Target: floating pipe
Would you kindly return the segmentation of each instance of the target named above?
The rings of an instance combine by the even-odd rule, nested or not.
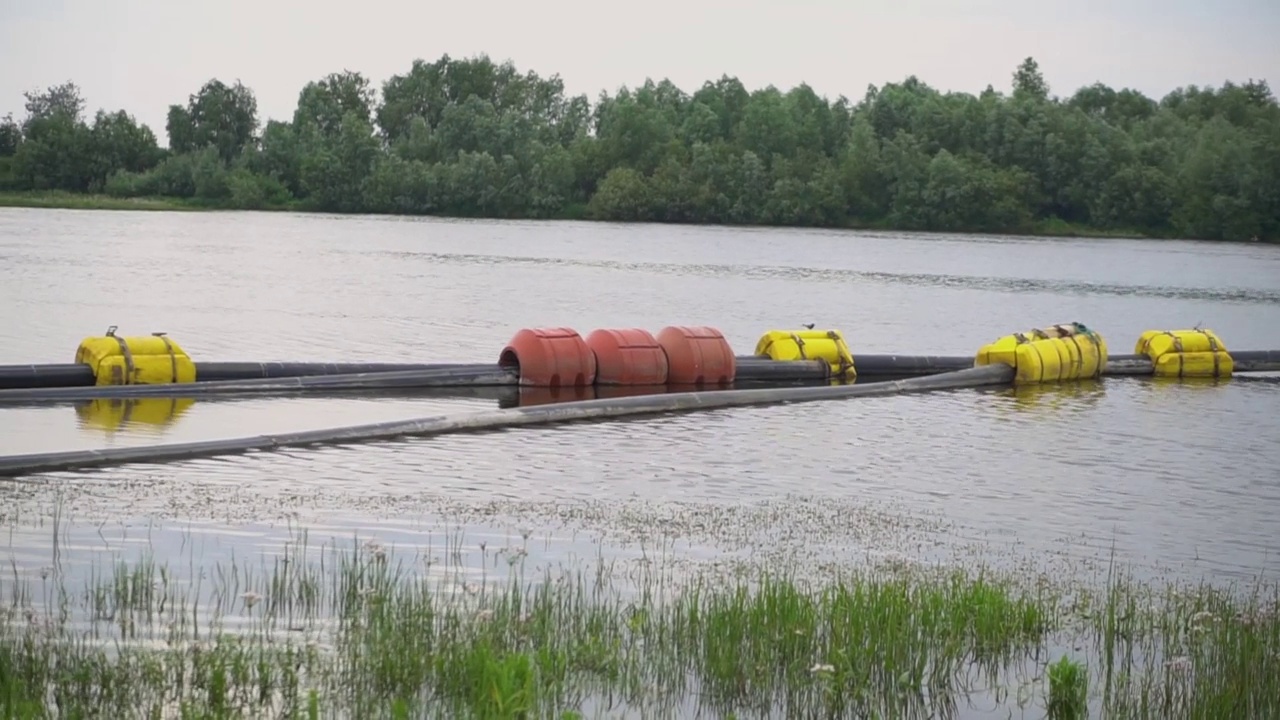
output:
[[[533,425],[618,418],[746,406],[817,401],[1005,385],[1011,383],[1016,372],[1004,363],[902,380],[862,384],[690,392],[634,396],[540,405],[280,434],[174,444],[30,454],[0,457],[0,476],[10,476],[141,462],[150,463],[309,445],[373,441],[412,436],[431,436]]]
[[[38,364],[0,365],[0,388],[13,389],[90,386],[95,384],[95,377],[91,368],[85,364]]]
[[[519,387],[514,384],[502,385],[455,386],[437,387],[349,388],[314,388],[292,391],[286,390],[270,397],[274,399],[289,397],[304,397],[308,399],[369,400],[399,401],[429,399],[471,399],[497,402],[497,407],[513,407],[519,404]],[[139,397],[36,399],[0,401],[0,410],[17,409],[35,409],[64,406],[80,406],[103,400],[115,403],[127,403],[161,399],[187,400],[180,391],[174,391],[172,395]],[[232,403],[267,399],[254,392],[235,393],[229,392],[198,398],[201,403]]]
[[[1252,372],[1280,372],[1280,350],[1263,350],[1261,351],[1230,351],[1233,364],[1233,373]],[[1155,366],[1146,355],[1125,354],[1109,356],[1102,375],[1153,375]]]
[[[415,364],[401,363],[206,362],[197,364],[197,382],[168,385],[97,386],[90,367],[80,364],[0,365],[0,403],[64,399],[68,400],[122,397],[202,396],[208,394],[285,392],[315,388],[336,389],[430,387],[451,387],[472,372],[477,378],[462,384],[506,386],[513,383],[509,370],[486,364],[444,363]],[[871,354],[854,356],[858,378],[897,379],[930,375],[974,367],[972,356]],[[829,379],[830,367],[822,360],[776,361],[760,355],[736,356],[736,379],[742,383],[812,381]],[[1235,373],[1280,372],[1280,350],[1232,351]],[[1154,366],[1145,355],[1111,355],[1101,374],[1105,376],[1152,375]],[[338,378],[332,382],[293,382],[300,378],[326,378]]]
[[[15,402],[88,400],[102,398],[178,397],[191,398],[233,394],[284,393],[302,390],[367,390],[397,388],[428,388],[494,386],[511,386],[518,383],[518,375],[496,365],[459,365],[421,370],[268,378],[247,380],[209,381],[191,383],[18,389],[0,391],[0,404]]]
[[[263,362],[215,361],[196,363],[198,382],[266,379],[326,375],[339,375],[445,369],[471,366],[461,363],[359,363],[301,362]],[[71,387],[95,386],[96,381],[92,369],[85,364],[35,364],[31,365],[0,365],[0,388],[12,389],[21,388]]]
[[[34,387],[0,390],[0,404],[107,398],[160,397],[202,397],[231,394],[286,393],[305,390],[329,390],[516,385],[519,378],[517,371],[496,365],[472,364],[442,364],[418,366],[407,370],[384,370],[393,365],[329,364],[314,363],[301,368],[314,374],[297,376],[255,377],[251,379],[225,380],[202,380],[192,383],[144,385],[98,385],[62,387]],[[775,361],[767,358],[747,357],[738,373],[738,379],[743,383],[770,382],[825,381],[830,374],[827,364],[821,360],[801,361]],[[250,372],[276,372],[280,363],[236,363]],[[352,367],[376,367],[375,371],[341,374],[326,374],[331,369],[348,369]],[[222,363],[220,369],[232,364]]]
[[[197,383],[331,375],[350,375],[383,372],[425,371],[479,366],[465,363],[369,363],[212,361],[195,363]],[[83,364],[32,364],[28,365],[0,365],[0,389],[18,389],[95,386],[96,381],[91,368]],[[860,355],[855,358],[859,376],[871,377],[924,375],[972,367],[972,357],[884,355]],[[829,374],[828,365],[822,360],[776,361],[763,356],[745,355],[736,357],[739,377],[748,381],[826,379]]]
[[[861,377],[872,376],[876,377],[893,376],[901,377],[929,375],[955,371],[974,367],[974,359],[973,355],[965,356],[903,355],[891,354],[864,354],[853,356],[857,375]]]

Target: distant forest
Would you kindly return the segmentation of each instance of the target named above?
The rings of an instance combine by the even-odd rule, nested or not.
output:
[[[1065,98],[1052,95],[1033,57],[1013,70],[1012,94],[939,92],[915,77],[868,89],[860,102],[826,99],[804,84],[785,93],[771,86],[750,91],[732,76],[706,82],[691,95],[665,80],[600,96],[593,106],[585,95],[567,96],[559,75],[546,78],[482,56],[457,60],[445,55],[433,64],[420,60],[382,84],[380,94],[360,72],[333,73],[302,87],[292,120],[259,122],[255,94],[242,84],[211,79],[184,103],[170,106],[165,127],[170,147],[161,149],[155,133],[123,110],[86,117],[85,102],[73,82],[26,94],[26,118],[0,118],[0,191],[61,191],[127,198],[174,198],[200,206],[249,209],[287,207],[306,210],[502,218],[589,218],[602,220],[877,228],[942,231],[1123,233],[1222,240],[1280,240],[1280,107],[1265,81],[1177,89],[1158,101],[1134,91],[1093,84]]]

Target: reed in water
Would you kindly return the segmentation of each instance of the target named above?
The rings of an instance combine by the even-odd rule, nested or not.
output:
[[[819,581],[759,570],[743,574],[678,572],[654,563],[625,566],[602,559],[576,567],[529,567],[527,542],[499,549],[481,547],[484,565],[465,562],[459,546],[428,557],[400,557],[391,549],[370,543],[310,548],[303,537],[281,554],[253,563],[230,562],[181,573],[146,558],[112,564],[75,579],[58,571],[7,577],[0,632],[0,713],[9,718],[68,717],[591,717],[627,709],[649,716],[684,716],[698,711],[802,717],[953,717],[973,703],[1064,718],[1102,714],[1120,718],[1265,717],[1280,714],[1280,622],[1276,587],[1151,586],[1114,572],[1102,584],[1002,573],[983,567],[843,570]]]

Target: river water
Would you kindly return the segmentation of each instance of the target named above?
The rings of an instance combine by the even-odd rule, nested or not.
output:
[[[496,538],[539,527],[562,553],[573,553],[579,530],[613,536],[640,525],[685,532],[691,553],[822,558],[876,550],[920,557],[941,540],[982,538],[1030,554],[1110,555],[1160,571],[1236,579],[1280,570],[1280,383],[1242,378],[1216,384],[1117,378],[1055,388],[971,391],[751,409],[273,453],[26,477],[0,484],[9,553],[21,567],[38,568],[60,554],[150,543],[190,554],[193,535],[214,555],[268,547],[300,525],[327,536],[376,535],[412,544],[439,538],[444,516]],[[160,213],[0,210],[0,363],[70,363],[79,340],[116,324],[125,335],[165,331],[198,360],[494,362],[510,335],[527,326],[612,327],[714,325],[745,355],[764,331],[810,323],[842,330],[857,352],[968,355],[1001,334],[1075,320],[1101,331],[1114,354],[1129,353],[1143,330],[1209,326],[1234,349],[1280,348],[1280,247],[1168,241],[1046,239],[612,224],[469,221],[251,213]],[[494,397],[352,397],[198,401],[170,417],[167,404],[137,409],[127,424],[107,406],[0,408],[0,454],[184,441],[326,427],[495,407]]]

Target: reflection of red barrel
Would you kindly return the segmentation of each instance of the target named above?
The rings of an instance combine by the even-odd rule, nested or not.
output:
[[[611,386],[597,385],[595,389],[595,398],[600,399],[613,399],[649,395],[659,395],[677,391],[670,388],[666,385],[615,385]]]
[[[638,328],[621,329],[597,329],[588,335],[585,342],[595,355],[596,363],[596,385],[662,385],[666,383],[668,374],[668,361],[666,353],[653,335],[646,330]]]
[[[596,399],[596,389],[591,386],[562,386],[557,387],[535,386],[523,386],[519,388],[519,395],[518,406],[523,407],[589,400]]]
[[[667,380],[670,384],[701,385],[729,385],[735,380],[736,364],[734,352],[725,338],[717,329],[703,326],[669,326],[662,329],[657,336],[657,341],[666,354],[669,366]]]
[[[578,333],[570,328],[527,328],[519,330],[500,354],[499,366],[516,370],[519,374],[519,385],[537,387],[590,386],[594,384],[596,372],[596,356]]]

